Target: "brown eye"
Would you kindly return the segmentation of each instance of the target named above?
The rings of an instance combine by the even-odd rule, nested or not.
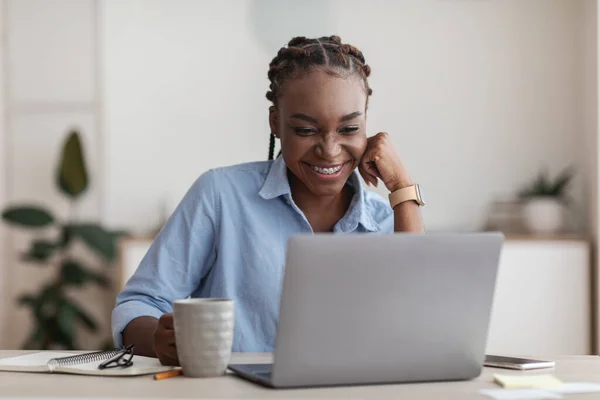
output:
[[[351,134],[359,130],[359,127],[357,126],[349,126],[342,128],[340,131],[340,133],[345,134]]]
[[[312,128],[294,128],[294,129],[296,133],[297,134],[301,136],[309,136],[316,133],[316,131]]]

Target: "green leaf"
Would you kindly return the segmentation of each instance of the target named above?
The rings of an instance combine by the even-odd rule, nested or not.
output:
[[[52,317],[46,319],[44,323],[44,331],[47,335],[49,344],[61,345],[62,346],[69,350],[75,350],[76,347],[74,342],[73,331],[65,330],[61,325],[60,318],[58,314],[56,316]]]
[[[75,317],[75,313],[72,307],[70,307],[66,301],[61,301],[58,305],[57,315],[58,325],[63,337],[64,335],[65,341],[62,343],[68,346],[72,343],[74,333]]]
[[[45,240],[34,240],[28,252],[24,254],[22,259],[25,261],[44,262],[48,260],[54,253],[55,249],[59,246],[56,243]]]
[[[88,280],[86,271],[77,263],[71,260],[66,260],[62,262],[61,271],[61,278],[63,283],[72,285],[77,286],[82,286]]]
[[[65,307],[69,307],[73,313],[74,317],[79,321],[85,325],[91,332],[96,332],[98,328],[97,324],[92,317],[89,316],[86,311],[81,308],[76,304],[66,299],[65,300]]]
[[[50,212],[40,207],[32,206],[16,206],[5,209],[2,214],[2,217],[6,222],[26,227],[35,228],[48,226],[54,222],[54,217]]]
[[[83,151],[79,133],[75,130],[70,132],[63,146],[61,158],[58,170],[57,182],[59,187],[64,193],[72,198],[76,198],[84,192],[88,186],[88,175]]]
[[[43,342],[43,330],[38,324],[26,341],[22,346],[24,350],[28,350],[41,349]]]
[[[567,186],[574,175],[574,171],[570,168],[568,168],[561,172],[561,173],[557,178],[552,188],[552,193],[557,196],[563,196]]]
[[[70,229],[70,225],[65,225],[61,226],[60,238],[58,244],[59,247],[63,249],[67,247],[69,244],[72,238],[72,233]]]
[[[39,296],[37,299],[37,303],[35,308],[34,313],[37,319],[41,321],[46,319],[56,314],[57,305],[61,298],[61,291],[59,287],[59,283],[55,283],[46,285],[42,288]]]
[[[114,342],[112,338],[108,339],[106,339],[106,340],[102,342],[98,348],[101,350],[111,350],[115,349],[115,345]]]
[[[61,276],[62,282],[69,285],[80,286],[84,285],[86,283],[91,282],[96,283],[103,287],[108,287],[108,280],[104,275],[97,273],[86,268],[74,260],[67,259],[63,261],[61,268]]]
[[[100,286],[104,288],[108,288],[109,286],[109,282],[107,278],[103,275],[99,273],[92,271],[88,271],[88,275],[89,279]]]
[[[113,262],[116,256],[116,251],[115,236],[110,232],[106,230],[99,225],[95,224],[79,224],[70,226],[70,232],[81,239],[97,253],[105,258],[108,262]]]
[[[37,304],[38,299],[36,298],[32,295],[26,295],[28,294],[20,296],[17,300],[19,304],[31,307],[35,307]]]

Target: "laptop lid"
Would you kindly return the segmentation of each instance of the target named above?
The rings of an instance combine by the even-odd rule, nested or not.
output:
[[[275,350],[272,384],[277,387],[473,379],[480,374],[483,363],[499,258],[504,237],[499,233],[449,234],[406,234],[388,235],[343,235],[323,234],[295,236],[289,239]]]

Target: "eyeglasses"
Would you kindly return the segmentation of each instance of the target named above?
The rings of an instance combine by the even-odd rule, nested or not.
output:
[[[98,366],[99,369],[105,369],[121,367],[124,368],[129,367],[134,364],[132,360],[133,356],[133,352],[134,344],[129,344],[131,345],[126,346],[122,351],[115,356],[105,361]]]

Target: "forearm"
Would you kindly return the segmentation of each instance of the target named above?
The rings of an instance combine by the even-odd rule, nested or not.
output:
[[[394,208],[394,232],[416,232],[420,233],[424,232],[424,228],[419,205],[412,201],[406,201],[399,204]]]
[[[158,325],[158,321],[156,318],[148,316],[142,316],[133,320],[128,324],[123,332],[124,345],[134,344],[134,354],[151,357],[156,357],[153,345],[154,341],[154,333]]]

